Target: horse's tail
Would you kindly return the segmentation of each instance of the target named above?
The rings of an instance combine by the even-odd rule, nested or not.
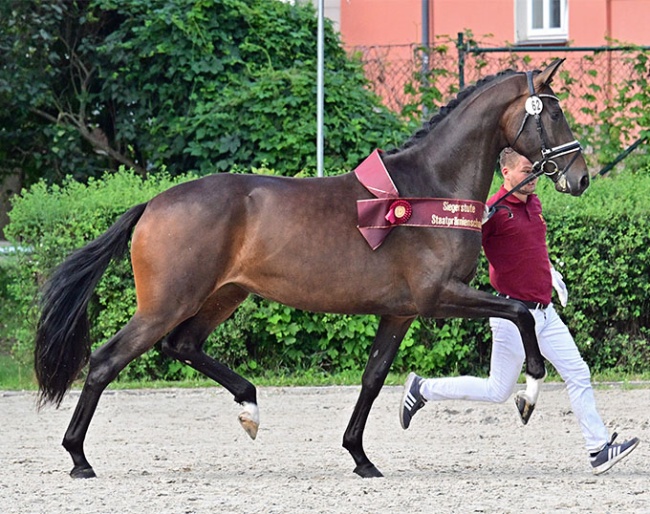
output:
[[[123,257],[127,252],[132,230],[142,215],[147,204],[143,203],[135,206],[125,213],[103,234],[82,248],[75,251],[61,264],[55,270],[45,285],[41,301],[41,315],[37,328],[34,361],[35,371],[39,386],[39,407],[51,401],[58,406],[78,374],[90,358],[91,349],[87,308],[90,297],[98,282],[112,259]]]

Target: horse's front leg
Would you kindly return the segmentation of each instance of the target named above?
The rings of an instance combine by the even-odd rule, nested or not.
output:
[[[524,424],[528,421],[537,401],[542,382],[546,376],[544,360],[539,348],[535,328],[535,319],[525,305],[518,301],[497,296],[469,287],[463,283],[457,282],[448,285],[441,296],[439,305],[434,315],[439,318],[453,317],[472,318],[496,317],[510,320],[516,325],[522,338],[526,359],[526,377],[527,387],[526,392],[516,398],[517,405]]]
[[[414,318],[389,317],[385,316],[380,319],[379,327],[370,351],[370,355],[363,374],[361,391],[343,438],[343,447],[349,451],[356,464],[354,472],[364,478],[384,476],[367,457],[363,448],[363,434],[370,410],[383,385],[400,345]]]

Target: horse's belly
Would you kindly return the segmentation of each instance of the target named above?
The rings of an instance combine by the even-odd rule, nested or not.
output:
[[[304,276],[293,275],[268,277],[260,281],[244,281],[239,285],[253,293],[263,297],[302,310],[346,314],[375,314],[416,315],[417,311],[409,287],[402,281],[391,281],[377,277],[354,276],[349,274],[319,273],[317,269],[312,269],[311,273]]]

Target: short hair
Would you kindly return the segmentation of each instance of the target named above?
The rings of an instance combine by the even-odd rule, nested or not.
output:
[[[522,156],[510,147],[505,147],[501,152],[499,158],[499,165],[501,170],[505,167],[510,169],[516,166],[518,159]]]

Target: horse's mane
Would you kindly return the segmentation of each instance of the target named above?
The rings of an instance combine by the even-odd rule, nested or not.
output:
[[[485,86],[485,85],[503,77],[515,74],[520,73],[513,69],[507,69],[481,79],[476,84],[468,86],[459,92],[455,98],[451,100],[448,104],[440,108],[438,112],[432,116],[429,120],[424,122],[422,127],[413,134],[401,147],[388,150],[386,154],[394,154],[399,152],[414,145],[424,137],[452,111],[467,98],[471,96],[478,90]]]

